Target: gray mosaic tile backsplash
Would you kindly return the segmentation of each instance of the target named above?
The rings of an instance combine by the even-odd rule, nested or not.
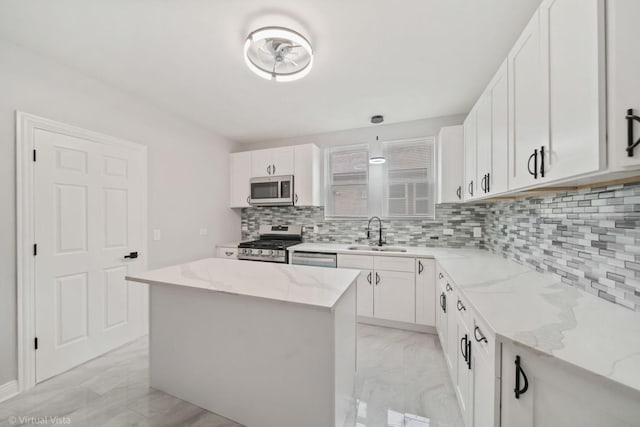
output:
[[[521,199],[479,204],[436,206],[436,220],[388,221],[384,223],[387,244],[437,247],[463,247],[487,249],[540,271],[556,275],[560,281],[636,311],[640,311],[640,182],[569,191]],[[366,220],[325,220],[323,208],[273,207],[242,209],[242,239],[257,238],[259,224],[298,224],[304,226],[303,238],[308,242],[366,243]],[[473,238],[473,227],[482,227],[482,238]],[[444,228],[454,229],[453,236],[443,235]],[[318,226],[318,233],[313,232],[313,226]]]
[[[556,275],[563,282],[640,312],[640,182],[570,191],[512,201],[502,201],[489,204],[484,208],[486,213],[486,244],[487,248],[506,257],[529,265],[539,271],[546,271]]]
[[[436,220],[396,220],[384,221],[383,225],[385,242],[394,245],[485,248],[485,237],[473,238],[473,227],[484,227],[485,211],[481,205],[460,205],[450,204],[436,207]],[[296,224],[304,226],[303,239],[308,242],[343,243],[366,243],[367,220],[329,220],[324,218],[324,209],[320,207],[259,207],[242,209],[242,239],[253,239],[258,237],[259,224]],[[442,234],[445,228],[453,229],[455,233],[451,236]],[[313,226],[318,226],[318,233],[313,233]],[[372,241],[377,238],[377,233],[372,233]],[[377,230],[377,222],[371,226]]]

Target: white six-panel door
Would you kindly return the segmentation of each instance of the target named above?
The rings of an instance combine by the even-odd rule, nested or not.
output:
[[[37,152],[34,181],[35,233],[37,252],[35,263],[36,334],[38,341],[36,356],[36,381],[40,382],[147,333],[148,296],[146,286],[127,282],[124,275],[139,271],[143,254],[131,260],[123,257],[143,248],[144,214],[146,160],[144,152],[36,128],[34,135],[34,145]]]

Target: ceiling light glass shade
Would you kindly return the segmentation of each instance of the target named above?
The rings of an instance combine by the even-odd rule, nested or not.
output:
[[[281,82],[287,82],[297,80],[305,76],[310,72],[313,65],[313,52],[310,44],[304,36],[292,30],[280,27],[265,27],[252,32],[247,38],[244,45],[244,58],[248,68],[257,75],[265,79]]]
[[[380,164],[384,164],[386,161],[387,160],[383,157],[372,157],[369,159],[369,163],[375,165]]]

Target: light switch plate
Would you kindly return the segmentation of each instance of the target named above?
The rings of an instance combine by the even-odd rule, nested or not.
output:
[[[154,229],[152,230],[153,234],[153,240],[156,241],[160,241],[161,239],[161,233],[160,229]]]
[[[453,236],[454,234],[454,229],[448,228],[443,229],[443,235]]]
[[[482,235],[482,231],[481,227],[474,227],[473,230],[473,237],[476,238],[480,238]]]

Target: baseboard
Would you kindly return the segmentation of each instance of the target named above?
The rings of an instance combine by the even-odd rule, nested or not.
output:
[[[437,334],[436,328],[432,326],[422,325],[411,323],[387,320],[363,316],[358,316],[357,319],[358,323],[370,324],[371,325],[386,327],[424,333]]]
[[[15,379],[4,384],[0,385],[0,403],[11,398],[18,394],[18,383]]]

